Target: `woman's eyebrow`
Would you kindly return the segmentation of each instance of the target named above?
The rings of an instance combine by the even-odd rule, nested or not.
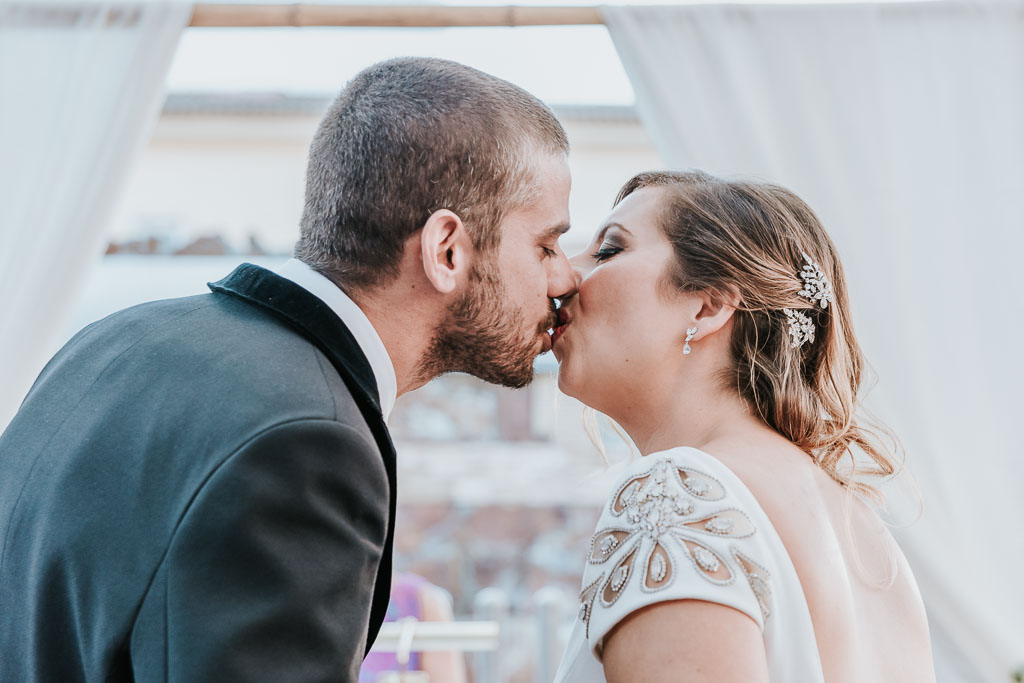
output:
[[[602,227],[595,240],[599,242],[603,240],[606,234],[610,229],[615,228],[619,229],[629,234],[633,234],[621,224],[616,222],[611,222]]]

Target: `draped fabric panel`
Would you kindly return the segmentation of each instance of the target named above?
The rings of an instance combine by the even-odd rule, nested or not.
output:
[[[192,5],[184,2],[111,2],[55,3],[47,2],[0,2],[0,294],[0,431],[7,423],[40,370],[53,353],[84,276],[100,257],[105,228],[119,189],[143,147],[163,101],[165,77],[182,31],[190,20]]]
[[[846,270],[858,336],[879,379],[867,395],[866,406],[896,431],[906,446],[908,466],[925,500],[920,520],[893,529],[912,564],[928,608],[940,681],[1002,681],[1024,663],[1024,594],[1017,577],[1024,559],[1024,537],[1014,529],[1024,516],[1024,448],[1016,426],[1022,409],[1024,314],[1015,286],[1024,248],[1024,212],[1016,205],[1024,193],[1024,3],[925,3],[830,5],[699,5],[680,7],[606,7],[601,10],[635,91],[639,113],[668,166],[767,179],[793,189],[814,207],[836,242]],[[915,510],[901,489],[892,489],[894,508],[904,523]]]

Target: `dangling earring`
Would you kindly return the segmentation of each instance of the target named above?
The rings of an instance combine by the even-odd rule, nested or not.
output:
[[[697,332],[697,327],[695,326],[687,329],[687,335],[683,349],[683,354],[688,355],[692,352],[689,343]]]

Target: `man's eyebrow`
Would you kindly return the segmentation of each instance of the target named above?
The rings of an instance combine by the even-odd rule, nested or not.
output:
[[[610,222],[603,227],[599,232],[596,239],[599,242],[603,240],[607,232],[612,228],[616,228],[621,230],[629,234],[633,234],[621,224],[616,222]]]
[[[570,227],[570,223],[564,223],[547,229],[541,233],[540,237],[541,241],[552,240],[557,238],[569,231]]]

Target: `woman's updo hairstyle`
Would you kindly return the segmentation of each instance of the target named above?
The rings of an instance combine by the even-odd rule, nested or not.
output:
[[[722,179],[699,172],[644,172],[629,180],[618,194],[616,205],[639,188],[654,186],[669,189],[659,225],[674,248],[675,258],[664,283],[688,293],[704,292],[720,303],[738,296],[731,342],[732,362],[721,377],[723,386],[738,393],[764,422],[813,457],[817,464],[839,484],[878,500],[877,489],[861,480],[862,476],[887,477],[898,469],[893,452],[882,445],[880,431],[898,444],[886,428],[862,426],[856,414],[865,360],[853,332],[845,276],[834,245],[811,208],[791,191],[768,183]],[[807,263],[804,254],[816,263],[832,285],[833,300],[826,308],[799,294],[804,284],[799,274]],[[815,328],[815,340],[794,346],[786,309],[808,315]]]

